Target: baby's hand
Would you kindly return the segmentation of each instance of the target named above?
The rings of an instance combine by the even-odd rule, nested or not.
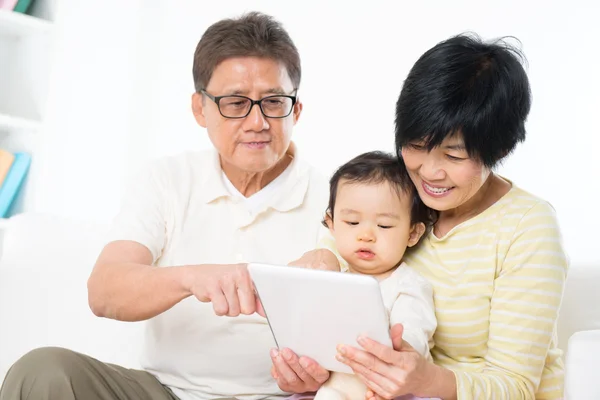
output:
[[[370,389],[368,389],[365,396],[365,400],[384,400],[380,396]]]

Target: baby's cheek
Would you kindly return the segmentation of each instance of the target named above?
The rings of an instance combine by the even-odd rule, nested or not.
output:
[[[338,240],[337,239],[336,244],[338,251],[343,258],[347,259],[352,256],[352,255],[354,251],[351,244],[348,243],[348,240]]]

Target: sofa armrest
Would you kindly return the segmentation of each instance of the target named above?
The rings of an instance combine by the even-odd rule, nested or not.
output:
[[[565,383],[565,399],[569,400],[574,399],[600,399],[600,381],[598,378],[598,365],[600,361],[600,330],[589,330],[575,333],[569,339],[565,370],[566,374]]]

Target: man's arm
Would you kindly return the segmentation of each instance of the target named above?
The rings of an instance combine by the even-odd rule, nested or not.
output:
[[[146,247],[134,241],[116,241],[108,244],[100,255],[88,281],[88,296],[90,308],[98,316],[125,321],[137,321],[149,319],[169,309],[188,296],[193,295],[201,302],[211,302],[216,315],[237,316],[241,314],[249,315],[256,312],[265,316],[255,295],[250,277],[245,264],[229,265],[194,265],[167,267],[156,267],[151,265],[152,255]]]
[[[151,266],[152,260],[151,252],[144,246],[134,241],[116,241],[108,244],[101,253],[88,280],[88,299],[90,307],[94,314],[98,316],[125,321],[137,321],[149,319],[169,309],[182,300],[192,294],[185,284],[186,267],[159,267]]]

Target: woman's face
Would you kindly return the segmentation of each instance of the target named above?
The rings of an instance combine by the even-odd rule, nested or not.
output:
[[[440,145],[429,152],[423,142],[412,142],[403,147],[401,153],[410,176],[417,189],[422,200],[428,207],[442,212],[456,209],[466,203],[476,194],[486,181],[490,174],[490,169],[484,166],[482,162],[472,158],[467,154],[462,137],[458,135],[447,136]]]

